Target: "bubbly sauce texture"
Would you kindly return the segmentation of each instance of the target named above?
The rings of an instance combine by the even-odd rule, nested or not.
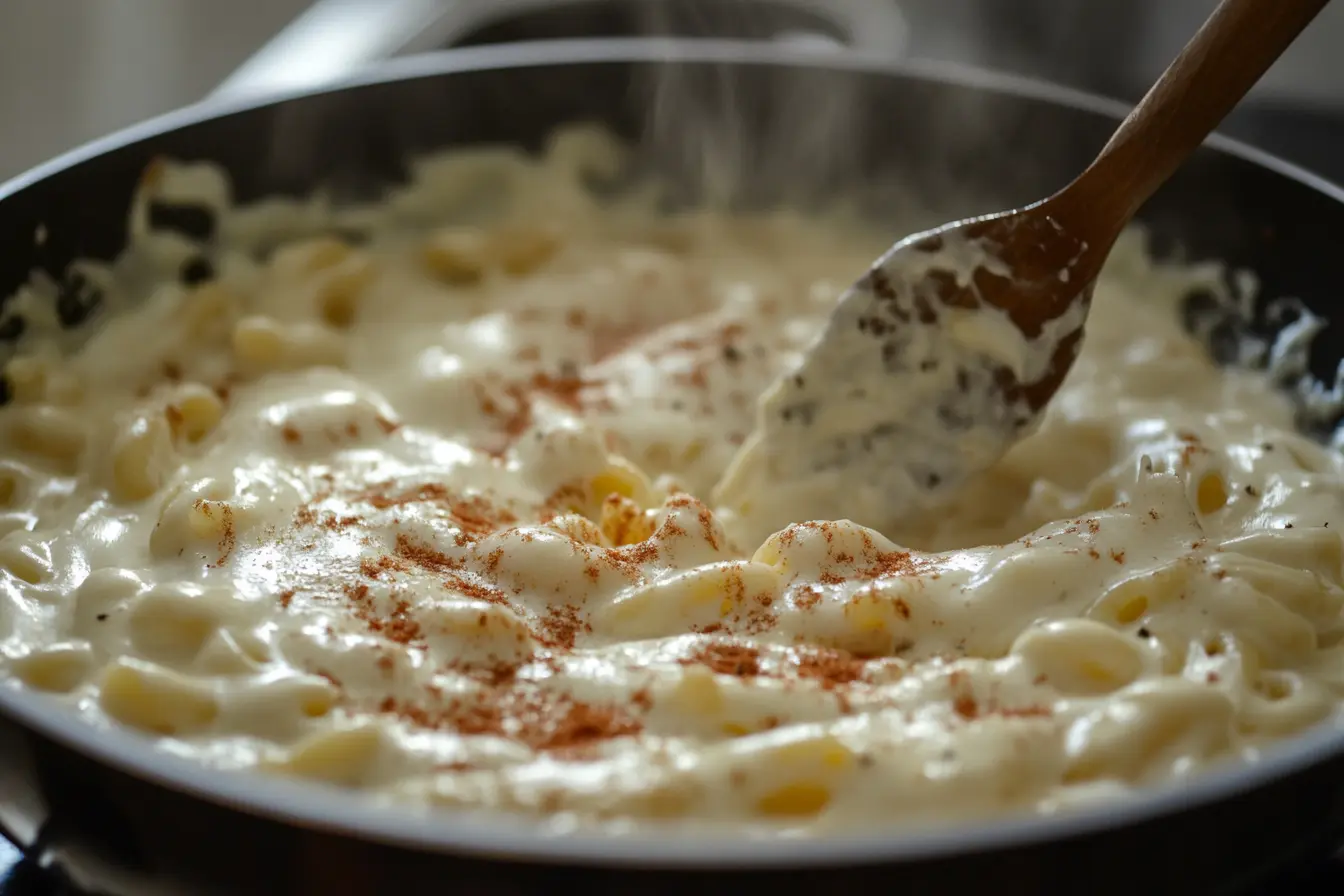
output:
[[[572,129],[537,159],[504,150],[462,152],[420,163],[413,185],[375,207],[332,211],[322,199],[231,208],[225,181],[210,167],[153,166],[132,212],[133,246],[115,265],[82,271],[108,318],[77,352],[53,326],[65,288],[37,278],[7,308],[28,320],[0,416],[0,681],[51,693],[93,724],[127,726],[202,764],[317,779],[400,805],[500,809],[618,829],[676,822],[810,832],[1062,810],[1180,779],[1222,761],[1253,761],[1265,746],[1337,715],[1344,683],[1341,517],[1344,475],[1338,456],[1293,431],[1293,406],[1260,374],[1219,369],[1179,324],[1180,297],[1219,280],[1217,270],[1154,265],[1135,238],[1123,241],[1097,287],[1085,348],[1038,430],[936,513],[910,519],[801,521],[781,529],[705,499],[749,431],[757,398],[815,337],[840,292],[901,228],[793,215],[656,214],[645,197],[597,200],[582,181],[617,169],[620,150],[596,132]],[[191,240],[150,228],[157,202],[214,210],[209,264]]]

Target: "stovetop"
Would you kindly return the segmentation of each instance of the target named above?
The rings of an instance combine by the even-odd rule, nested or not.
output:
[[[26,859],[9,841],[0,838],[0,896],[100,896],[100,894],[78,889],[65,880],[59,872],[47,869],[36,861]],[[1333,859],[1290,870],[1247,896],[1338,896],[1344,892],[1344,852]]]

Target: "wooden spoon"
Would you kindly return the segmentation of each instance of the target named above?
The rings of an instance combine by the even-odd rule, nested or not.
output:
[[[1053,197],[1018,210],[951,223],[901,240],[843,295],[824,330],[797,367],[778,380],[759,400],[757,425],[716,488],[717,503],[744,516],[757,516],[765,530],[802,519],[844,516],[878,526],[937,503],[1031,432],[1078,354],[1094,282],[1119,234],[1139,208],[1197,147],[1329,0],[1224,0],[1120,127],[1091,166]]]

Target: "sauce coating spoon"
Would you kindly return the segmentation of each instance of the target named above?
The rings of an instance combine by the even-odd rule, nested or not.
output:
[[[715,503],[765,532],[808,518],[845,518],[877,526],[937,505],[1034,429],[1079,351],[1095,281],[1115,241],[1142,204],[1166,181],[1329,1],[1325,0],[1223,0],[1084,172],[1052,197],[1017,210],[950,223],[899,241],[840,298],[824,329],[796,367],[777,380],[758,401],[756,426],[715,488]]]

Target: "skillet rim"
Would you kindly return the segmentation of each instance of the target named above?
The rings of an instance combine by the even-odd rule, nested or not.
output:
[[[1014,815],[918,833],[900,829],[833,838],[725,837],[717,830],[671,836],[656,826],[642,833],[565,832],[544,821],[489,811],[418,810],[377,805],[356,793],[249,772],[218,770],[156,749],[152,739],[128,730],[88,722],[45,695],[24,691],[14,682],[0,681],[0,713],[23,727],[111,769],[200,800],[289,825],[402,848],[516,862],[556,862],[572,866],[682,870],[776,870],[922,861],[1057,842],[1135,825],[1231,798],[1344,755],[1344,726],[1329,723],[1282,743],[1252,765],[1237,764],[1204,772],[1188,783],[1050,816]],[[371,85],[470,72],[569,65],[672,62],[827,69],[942,84],[1047,103],[1118,120],[1130,110],[1127,104],[1045,81],[953,63],[922,60],[892,61],[866,54],[713,39],[605,38],[544,41],[444,51],[395,59],[367,73],[335,84],[231,101],[208,100],[176,110],[89,142],[0,185],[0,216],[5,199],[33,185],[114,150],[203,122],[272,105]],[[1343,188],[1294,164],[1230,138],[1213,135],[1206,146],[1296,182],[1344,206]]]

